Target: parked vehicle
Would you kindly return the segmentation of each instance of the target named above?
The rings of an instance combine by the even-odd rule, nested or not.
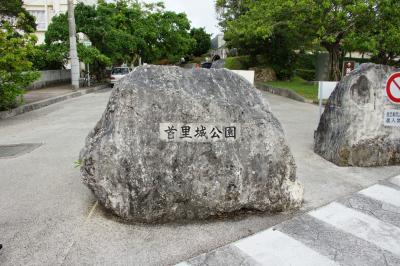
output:
[[[130,71],[129,67],[113,67],[111,71],[110,79],[110,83],[113,85],[119,80],[127,75]]]
[[[205,68],[208,69],[212,68],[213,61],[214,62],[219,60],[222,58],[218,55],[214,55],[212,59],[211,58],[211,62],[210,59],[206,57],[206,61],[202,62],[201,64],[201,68]]]
[[[212,62],[203,62],[201,65],[202,68],[210,69],[212,65]]]

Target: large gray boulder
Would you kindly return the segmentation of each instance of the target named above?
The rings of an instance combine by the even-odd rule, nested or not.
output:
[[[87,137],[86,144],[80,154],[81,168],[84,183],[91,189],[102,205],[124,219],[145,222],[162,222],[180,219],[199,219],[241,210],[282,211],[301,206],[303,191],[302,186],[296,179],[296,166],[292,155],[286,143],[281,125],[269,110],[268,105],[250,83],[239,76],[227,70],[185,69],[177,67],[153,66],[136,67],[128,76],[115,85],[105,111],[101,119]],[[240,125],[237,139],[214,141],[204,139],[200,141],[171,140],[160,137],[164,132],[160,127],[171,122],[185,124],[195,123],[205,125],[220,124]]]
[[[342,79],[330,97],[327,103],[314,136],[314,150],[324,158],[340,166],[380,166],[398,164],[400,163],[400,127],[385,126],[384,121],[384,110],[399,109],[396,105],[390,102],[386,94],[386,82],[394,70],[387,66],[371,64],[364,64],[357,70],[352,72],[347,76]]]

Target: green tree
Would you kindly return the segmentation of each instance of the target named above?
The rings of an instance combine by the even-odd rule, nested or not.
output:
[[[36,40],[35,36],[28,34],[24,34],[22,35],[17,33],[14,27],[5,22],[0,26],[0,110],[6,110],[14,107],[23,101],[21,96],[24,92],[25,88],[32,82],[39,77],[39,73],[32,70],[32,63],[28,60],[28,56],[33,52]]]
[[[248,1],[250,0],[219,0],[215,1],[216,9],[220,22],[220,26],[225,29],[228,27],[229,22],[237,19],[248,11]]]
[[[376,63],[390,65],[398,64],[397,59],[400,55],[400,1],[394,0],[373,0],[372,3],[374,11],[369,19],[365,22],[368,27],[368,31],[364,32],[356,32],[346,40],[349,50],[354,50],[372,53],[372,58]]]
[[[30,55],[34,52],[34,45],[36,42],[36,37],[30,33],[34,32],[36,26],[34,17],[32,16],[24,9],[22,0],[0,0],[0,110],[6,110],[17,106],[22,100],[22,95],[26,87],[39,76],[38,72],[32,71],[32,64],[28,59]]]
[[[80,60],[86,64],[92,64],[96,62],[99,63],[106,65],[111,65],[111,60],[106,56],[100,52],[97,48],[84,46],[83,44],[78,44],[78,51]]]
[[[38,63],[34,64],[40,69],[45,64],[47,69],[53,66],[62,66],[68,62],[69,52],[69,44],[68,21],[67,14],[61,14],[52,18],[52,21],[47,30],[45,36],[45,44],[40,48],[39,55],[45,53],[44,60],[40,61],[40,57],[38,55],[34,61]],[[78,45],[78,50],[79,58],[86,64],[95,64],[98,68],[93,68],[94,72],[98,72],[98,77],[101,71],[100,67],[103,68],[111,64],[111,59],[102,53],[95,47],[86,47],[80,43]],[[77,4],[76,10],[80,11],[93,9],[94,7]],[[85,15],[81,11],[80,16]],[[77,27],[79,32],[80,27]],[[84,24],[84,21],[80,22]]]
[[[347,38],[356,34],[364,37],[363,33],[370,30],[367,22],[371,19],[375,6],[372,0],[286,0],[279,1],[267,0],[259,0],[257,1],[244,1],[240,3],[245,6],[236,18],[230,18],[225,23],[225,28],[226,38],[231,46],[238,44],[244,44],[251,45],[255,42],[264,43],[259,40],[268,40],[279,29],[286,28],[285,32],[297,38],[294,40],[298,50],[317,44],[325,48],[330,54],[331,69],[330,73],[331,79],[336,80],[340,79],[340,71],[339,60]]]
[[[226,21],[220,24],[224,27],[225,36],[224,37],[227,42],[227,46],[231,48],[237,48],[241,55],[249,54],[256,62],[256,55],[262,55],[276,71],[279,79],[288,79],[293,75],[295,56],[294,50],[299,49],[304,49],[308,40],[304,34],[293,29],[293,24],[286,20],[293,15],[293,10],[285,10],[283,3],[270,0],[263,1],[240,1],[240,8],[231,15]],[[224,11],[228,14],[231,12],[226,11],[227,6]],[[239,8],[236,4],[234,7]]]
[[[193,55],[198,56],[200,56],[208,52],[211,47],[211,39],[210,36],[212,35],[207,33],[204,28],[192,28],[190,32],[191,37],[195,40],[194,47],[193,45],[192,51]]]
[[[13,27],[28,33],[34,32],[36,28],[35,18],[31,15],[30,15],[28,11],[23,8],[23,0],[0,0],[0,25],[3,25],[5,22]]]
[[[362,36],[364,32],[369,31],[368,22],[374,11],[374,7],[371,1],[361,0],[338,0],[334,1],[328,0],[314,0],[305,2],[303,9],[298,12],[300,18],[296,22],[296,29],[300,31],[302,27],[308,27],[306,33],[310,36],[312,40],[317,42],[329,52],[330,58],[330,78],[333,80],[340,80],[341,76],[339,61],[343,51],[343,45],[349,37],[359,34]]]
[[[125,63],[135,63],[140,56],[145,62],[153,62],[164,57],[172,61],[178,59],[188,53],[193,41],[189,34],[190,24],[185,14],[179,14],[165,10],[161,4],[149,5],[143,5],[135,2],[121,1],[117,1],[114,3],[107,3],[101,0],[96,7],[82,5],[84,4],[77,5],[75,12],[78,31],[85,33],[90,39],[96,48],[111,59],[113,64],[118,65]]]
[[[123,63],[131,64],[137,62],[140,56],[144,62],[153,62],[163,58],[175,61],[189,53],[194,41],[190,35],[190,24],[185,14],[180,14],[173,12],[165,11],[161,4],[149,5],[145,5],[134,2],[121,0],[114,3],[108,3],[100,0],[98,6],[88,6],[81,3],[76,6],[75,13],[77,28],[77,32],[81,32],[88,36],[94,48],[110,59],[113,65],[119,65]],[[68,30],[66,14],[62,14],[53,18],[52,22],[49,26],[45,40],[48,45],[55,43],[67,43]]]
[[[144,21],[146,26],[144,29],[147,33],[142,37],[142,42],[139,47],[140,55],[148,62],[153,62],[160,59],[167,59],[172,62],[178,61],[181,58],[188,54],[193,46],[194,42],[190,35],[190,23],[185,14],[162,10],[162,11],[153,12],[148,15]]]
[[[102,53],[111,59],[112,63],[118,65],[127,62],[129,63],[133,61],[137,52],[138,36],[132,34],[134,29],[130,26],[142,16],[139,6],[136,4],[129,6],[127,2],[123,1],[118,1],[115,3],[111,3],[99,2],[97,7],[80,4],[76,6],[75,13],[77,27],[77,31],[85,33],[91,41],[94,47],[98,49]],[[139,27],[142,25],[136,25]]]
[[[63,69],[65,64],[68,62],[67,54],[68,56],[68,48],[63,44],[53,43],[55,44],[48,45],[46,44],[36,45],[32,53],[29,57],[29,59],[33,64],[33,68],[37,70],[52,70]]]

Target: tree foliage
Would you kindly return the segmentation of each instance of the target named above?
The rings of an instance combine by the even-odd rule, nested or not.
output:
[[[45,60],[40,60],[40,57],[36,57],[34,61],[37,68],[42,70],[43,68],[50,69],[55,67],[62,68],[68,62],[69,56],[69,40],[68,21],[68,17],[66,13],[51,18],[53,19],[47,30],[45,36],[45,44],[39,47],[39,54],[43,54],[44,50],[46,53]],[[103,71],[105,67],[111,65],[111,59],[108,57],[95,47],[86,47],[81,43],[77,44],[79,60],[87,64],[92,64],[91,70],[95,75],[100,78],[104,75]],[[95,8],[90,6],[86,6],[82,4],[78,4],[76,8],[77,11],[85,10]],[[80,15],[85,15],[87,14],[81,12]]]
[[[190,36],[194,39],[194,42],[192,50],[192,54],[195,56],[200,56],[208,52],[211,47],[211,35],[206,32],[204,28],[192,28],[190,32]]]
[[[339,61],[344,43],[350,36],[368,31],[368,22],[373,12],[373,6],[371,1],[359,0],[337,0],[333,1],[327,0],[307,0],[303,5],[303,9],[295,13],[299,14],[295,23],[296,29],[300,30],[302,26],[307,28],[306,34],[310,37],[310,41],[316,41],[330,53],[330,78],[333,80],[339,80],[341,76]]]
[[[228,47],[237,48],[240,54],[248,54],[254,57],[260,54],[265,56],[277,73],[279,78],[284,79],[290,78],[293,72],[294,61],[295,57],[294,50],[303,47],[306,41],[303,34],[293,29],[293,24],[286,20],[292,15],[284,11],[285,6],[283,2],[278,2],[270,0],[258,1],[238,1],[233,7],[237,9],[236,11],[229,11],[234,1],[217,1],[217,5],[224,2],[225,6],[223,9],[224,13],[220,16],[223,20],[220,25],[224,27],[225,37]]]
[[[217,8],[224,10],[221,19],[221,24],[224,28],[226,38],[229,46],[247,49],[262,50],[266,47],[274,46],[274,40],[277,33],[292,45],[287,45],[287,49],[309,49],[315,45],[323,47],[329,52],[331,61],[331,79],[338,80],[340,76],[339,60],[344,53],[352,50],[372,52],[381,62],[389,62],[398,55],[399,32],[400,26],[399,18],[400,14],[399,1],[393,0],[286,0],[279,1],[269,0],[236,0],[217,0]]]
[[[374,62],[391,65],[398,64],[396,60],[400,55],[400,1],[394,0],[373,0],[373,11],[370,17],[365,22],[368,30],[362,32],[356,31],[347,39],[345,43],[347,50],[351,51],[354,50],[372,53]]]
[[[6,110],[15,107],[18,103],[22,102],[21,96],[24,92],[25,88],[32,82],[39,77],[38,72],[32,71],[32,63],[28,60],[28,56],[33,52],[36,40],[35,36],[28,34],[22,34],[17,33],[14,27],[5,22],[0,26],[0,110]]]
[[[30,33],[34,31],[36,27],[35,20],[23,7],[22,0],[0,0],[0,110],[6,110],[14,107],[20,102],[22,102],[22,95],[26,87],[33,81],[38,78],[39,74],[32,70],[32,63],[27,59],[32,55],[36,41],[36,37]]]
[[[31,15],[30,15],[28,11],[23,8],[23,0],[0,0],[0,25],[6,23],[11,26],[27,33],[31,33],[35,31],[36,27],[35,18]]]
[[[89,6],[81,3],[76,6],[75,11],[75,16],[77,31],[85,34],[90,40],[93,46],[90,50],[78,47],[79,57],[85,56],[83,52],[88,56],[93,56],[92,59],[86,59],[86,61],[100,61],[117,65],[124,63],[131,64],[137,62],[140,56],[144,62],[153,62],[159,59],[168,59],[171,61],[175,61],[186,55],[193,46],[194,41],[189,34],[190,24],[185,14],[166,11],[161,4],[144,5],[136,2],[119,0],[111,3],[100,1],[97,6]],[[49,26],[45,39],[47,45],[58,43],[68,43],[68,23],[66,14],[62,14],[53,18],[52,22]]]
[[[62,69],[68,61],[67,54],[68,56],[68,48],[63,44],[55,43],[51,45],[42,44],[35,46],[33,51],[29,56],[29,61],[33,62],[33,67],[37,70],[53,70]]]
[[[228,23],[237,19],[242,15],[246,13],[249,10],[248,5],[248,1],[250,0],[217,0],[216,3],[216,7],[217,13],[219,17],[220,22],[220,26],[223,28],[227,28],[228,27]]]

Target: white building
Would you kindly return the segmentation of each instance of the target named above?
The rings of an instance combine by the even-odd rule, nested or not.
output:
[[[211,41],[211,48],[214,49],[218,49],[224,47],[226,43],[224,39],[224,35],[220,33],[221,34],[217,34]]]
[[[227,57],[227,54],[228,50],[226,47],[226,43],[224,39],[224,35],[222,34],[217,34],[211,41],[211,55],[213,56],[218,55],[223,59]]]
[[[45,33],[49,24],[50,24],[52,18],[57,15],[61,13],[65,13],[68,8],[67,0],[23,0],[25,9],[36,18],[37,28],[36,34],[38,38],[38,44],[44,43]],[[87,5],[95,5],[97,2],[97,0],[74,0],[74,4],[81,2]]]

